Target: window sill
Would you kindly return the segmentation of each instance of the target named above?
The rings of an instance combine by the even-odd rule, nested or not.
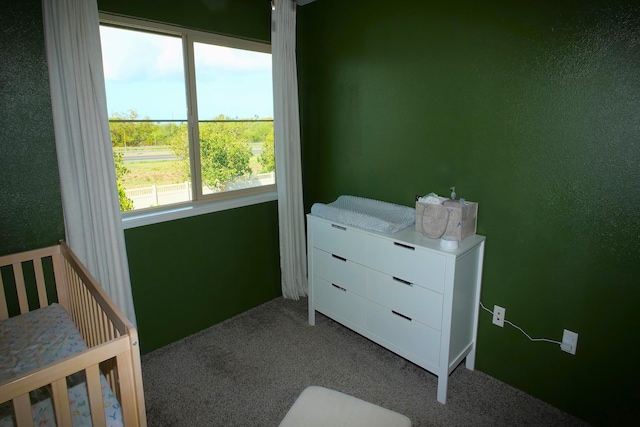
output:
[[[241,207],[278,200],[277,191],[271,192],[206,203],[202,203],[176,207],[172,208],[168,206],[166,210],[129,215],[122,219],[123,228],[128,229],[170,221]]]

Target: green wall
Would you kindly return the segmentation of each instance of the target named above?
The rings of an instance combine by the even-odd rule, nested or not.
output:
[[[0,215],[0,255],[28,250],[55,244],[65,236],[55,144],[41,6],[41,0],[26,0],[4,4],[0,16],[0,114]]]
[[[142,351],[148,352],[281,295],[280,282],[277,215],[277,203],[269,202],[263,204],[128,230],[125,235]],[[0,134],[2,184],[0,188],[0,255],[54,244],[65,236],[50,98],[41,6],[40,0],[26,0],[4,5],[0,20]],[[154,20],[251,39],[270,41],[270,8],[267,2],[259,0],[205,0],[198,2],[185,2],[176,0],[127,2],[106,0],[98,2],[100,10]]]
[[[479,202],[478,232],[487,236],[481,301],[491,309],[495,303],[506,308],[506,317],[533,336],[561,340],[564,328],[580,333],[576,356],[565,353],[555,344],[531,342],[513,327],[493,327],[490,314],[483,311],[480,316],[477,369],[595,424],[619,425],[639,416],[640,372],[632,360],[640,292],[640,166],[640,6],[637,1],[556,1],[488,0],[484,2],[407,0],[397,3],[380,0],[320,0],[298,9],[298,51],[305,199],[307,211],[313,202],[328,202],[345,193],[412,206],[415,195],[433,192],[448,195],[450,186],[457,186],[458,196]]]
[[[164,23],[226,35],[259,41],[270,42],[270,23],[271,9],[267,0],[135,0],[98,0],[98,6],[100,11]]]
[[[277,202],[262,204],[152,225],[125,230],[125,237],[142,352],[146,353],[177,340],[281,295],[278,239]],[[98,0],[98,6],[101,11],[244,38],[270,42],[270,4],[263,0],[206,0],[185,2],[180,0],[138,0],[134,1]]]
[[[277,206],[274,202],[257,205],[127,230],[125,234],[132,285],[142,349],[146,352],[170,343],[281,295],[277,222]]]

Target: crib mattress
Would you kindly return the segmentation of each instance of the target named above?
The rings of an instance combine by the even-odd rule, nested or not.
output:
[[[5,382],[19,375],[82,352],[88,348],[71,318],[62,306],[55,304],[4,320],[0,322],[0,382]],[[68,392],[74,426],[90,426],[91,422],[87,390],[83,372],[68,378],[69,387]],[[55,418],[48,389],[44,388],[32,393],[32,412],[35,426],[55,426]],[[116,427],[123,425],[121,408],[106,379],[101,375],[100,379],[107,422],[107,426]],[[0,406],[0,427],[13,426],[11,401]]]
[[[328,204],[316,203],[312,205],[311,213],[316,216],[347,225],[388,234],[392,234],[410,226],[415,223],[415,208],[395,204],[372,199],[346,195],[341,195],[333,202]]]

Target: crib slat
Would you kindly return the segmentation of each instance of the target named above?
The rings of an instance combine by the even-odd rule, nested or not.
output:
[[[93,345],[96,345],[100,343],[99,333],[98,326],[98,312],[99,308],[97,303],[95,299],[91,299],[90,310],[90,315],[91,319],[90,324],[90,328],[91,332],[90,333],[92,337]]]
[[[17,427],[34,427],[31,409],[31,405],[30,401],[29,394],[27,393],[13,399],[13,403],[16,420]]]
[[[108,340],[106,332],[107,324],[108,319],[106,318],[106,314],[102,309],[100,316],[100,336],[101,342],[105,342]]]
[[[38,295],[40,307],[45,307],[48,305],[48,301],[46,291],[45,281],[44,276],[42,264],[42,258],[36,258],[33,263],[35,272]]]
[[[104,404],[102,396],[99,374],[99,365],[92,365],[86,369],[87,388],[89,399],[89,403],[91,411],[92,425],[96,427],[106,427],[106,421],[104,409]]]
[[[121,353],[116,356],[119,382],[120,394],[122,405],[123,420],[125,425],[134,425],[138,422],[137,415],[139,408],[134,406],[136,401],[134,379],[131,362],[131,351],[127,350],[126,352]]]
[[[78,305],[78,291],[75,286],[73,279],[69,270],[69,265],[65,263],[65,275],[67,286],[67,294],[69,306],[68,310],[72,318],[78,327],[80,328],[80,323]]]
[[[94,324],[93,320],[94,306],[94,301],[91,297],[91,295],[87,293],[87,297],[85,302],[86,306],[85,307],[85,311],[87,315],[87,342],[91,344],[88,345],[91,347],[96,345],[96,340],[94,332]]]
[[[52,389],[54,408],[56,419],[56,426],[72,426],[72,421],[66,381],[66,377],[51,383]]]
[[[101,364],[102,368],[101,369],[107,380],[112,390],[117,397],[118,401],[123,402],[119,394],[119,388],[117,382],[116,361],[115,357],[111,359],[106,361]]]
[[[4,288],[4,284],[2,279],[2,275],[0,273],[0,320],[3,320],[8,319],[8,311],[6,303],[6,298]]]
[[[90,300],[91,296],[86,287],[82,286],[82,283],[78,277],[76,276],[74,280],[76,280],[78,284],[77,286],[81,289],[81,303],[82,307],[81,311],[82,317],[82,329],[83,335],[89,346],[93,346],[92,339],[90,332],[91,323],[90,322]]]
[[[88,292],[86,288],[82,286],[81,282],[79,280],[76,275],[74,278],[76,285],[80,291],[80,312],[82,320],[81,323],[81,329],[83,336],[89,347],[93,345],[91,341],[91,337],[88,331],[90,324],[89,311],[90,309],[87,303],[88,297]]]
[[[54,276],[56,284],[56,290],[58,299],[58,303],[64,307],[68,312],[71,312],[70,308],[68,292],[69,283],[68,282],[65,273],[64,263],[66,262],[63,257],[59,250],[59,245],[58,250],[52,255],[52,259],[54,270]]]
[[[27,297],[23,271],[21,262],[17,262],[13,264],[16,291],[18,296],[20,310],[22,315],[29,312],[28,301]]]

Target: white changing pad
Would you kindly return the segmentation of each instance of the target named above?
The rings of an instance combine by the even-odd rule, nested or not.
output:
[[[415,224],[415,208],[354,196],[344,195],[339,197],[333,202],[328,204],[316,203],[311,206],[311,213],[316,216],[340,223],[374,231],[391,234]]]

